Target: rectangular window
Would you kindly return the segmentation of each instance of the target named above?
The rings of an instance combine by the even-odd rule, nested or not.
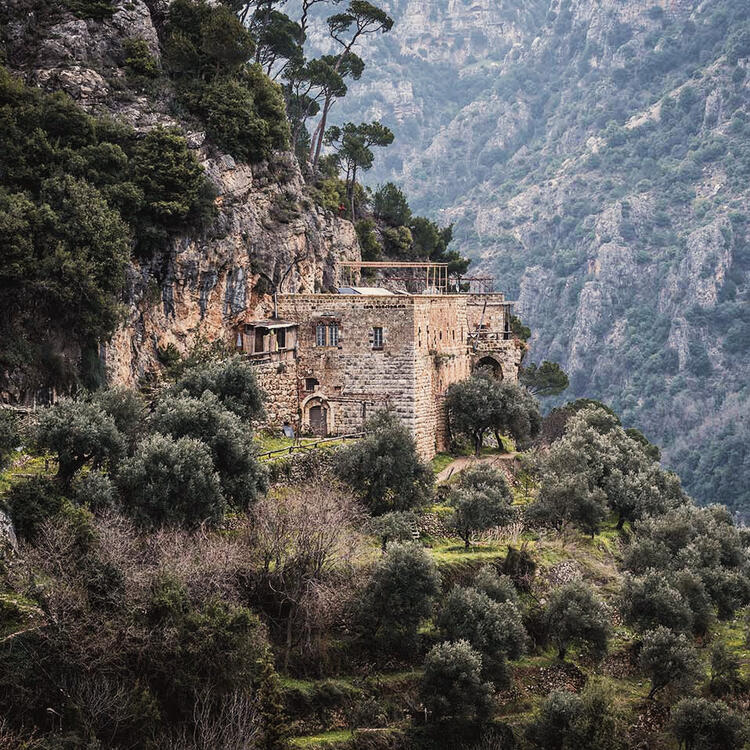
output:
[[[373,327],[373,349],[383,349],[383,327]]]
[[[282,328],[277,330],[277,339],[278,349],[282,349],[286,347],[286,330]]]
[[[316,327],[316,346],[320,346],[322,347],[326,346],[326,325],[322,323],[318,323]]]
[[[338,324],[334,323],[329,324],[329,346],[338,346],[339,338],[339,328]]]

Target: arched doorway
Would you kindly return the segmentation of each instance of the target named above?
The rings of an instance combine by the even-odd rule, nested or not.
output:
[[[321,404],[310,407],[309,412],[309,422],[311,431],[318,436],[328,436],[328,410]]]
[[[473,370],[476,373],[484,372],[499,380],[504,378],[501,365],[494,357],[488,356],[484,356],[475,363]]]
[[[333,430],[333,416],[330,404],[325,398],[318,396],[310,396],[302,404],[304,428],[308,429],[312,434],[322,437],[328,436]]]

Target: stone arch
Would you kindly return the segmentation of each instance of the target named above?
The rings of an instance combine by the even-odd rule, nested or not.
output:
[[[490,372],[493,377],[501,381],[504,377],[501,363],[494,357],[490,355],[483,356],[474,363],[473,370],[474,374],[480,371]]]
[[[324,437],[335,433],[335,427],[334,412],[330,403],[326,397],[317,393],[309,396],[303,400],[301,404],[302,420],[302,427],[303,431],[310,431],[319,436]]]

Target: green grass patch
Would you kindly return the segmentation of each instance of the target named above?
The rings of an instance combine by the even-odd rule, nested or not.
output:
[[[0,493],[3,493],[10,489],[12,484],[34,476],[43,475],[54,476],[57,470],[57,465],[51,456],[33,456],[26,454],[19,454],[14,459],[13,465],[0,473]]]
[[[456,457],[449,453],[438,453],[433,458],[431,462],[431,468],[436,475],[438,474],[446,468],[454,461]]]
[[[428,550],[439,567],[448,566],[470,562],[484,562],[504,557],[507,549],[507,545],[476,543],[466,549],[463,542],[453,539],[435,540],[434,545]]]
[[[314,735],[295,737],[290,739],[290,744],[294,747],[324,747],[346,742],[352,739],[354,733],[350,730],[334,730]]]

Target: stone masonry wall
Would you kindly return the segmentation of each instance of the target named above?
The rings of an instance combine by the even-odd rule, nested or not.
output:
[[[253,370],[259,385],[265,394],[265,406],[266,414],[265,421],[269,426],[280,427],[286,422],[295,424],[298,408],[297,376],[294,362],[266,362],[255,366]]]
[[[414,322],[418,344],[415,351],[415,405],[416,423],[414,433],[419,453],[425,457],[430,457],[446,447],[446,433],[444,403],[444,392],[450,384],[465,379],[471,374],[470,359],[467,353],[466,341],[467,327],[465,299],[457,296],[414,297]]]
[[[366,418],[379,409],[386,408],[395,412],[410,429],[414,430],[414,350],[411,299],[407,297],[363,297],[344,295],[279,295],[279,316],[300,323],[296,369],[303,430],[309,426],[308,415],[309,405],[324,400],[329,410],[329,432],[341,434],[360,431]],[[339,327],[338,346],[316,346],[316,327],[319,322],[329,324],[335,321]],[[375,350],[372,344],[372,331],[375,326],[383,328],[383,349]],[[305,380],[315,378],[319,384],[311,391],[306,390]]]

